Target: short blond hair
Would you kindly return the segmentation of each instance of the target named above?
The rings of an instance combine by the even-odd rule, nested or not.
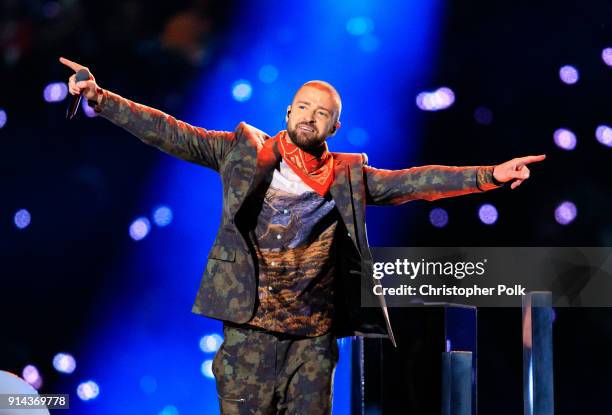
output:
[[[338,106],[338,111],[336,119],[338,122],[342,108],[342,103],[340,95],[334,86],[329,83],[325,81],[319,80],[310,80],[302,85],[297,91],[305,87],[312,87],[329,92],[333,97],[336,101]],[[295,94],[293,99],[295,100]]]

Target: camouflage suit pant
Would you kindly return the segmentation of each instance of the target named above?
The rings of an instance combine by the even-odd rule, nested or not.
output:
[[[333,376],[338,357],[338,348],[335,338],[331,334],[310,338],[304,338],[249,329],[224,326],[224,341],[214,358],[212,368],[215,377],[221,411],[222,415],[277,415],[320,415],[331,414]]]

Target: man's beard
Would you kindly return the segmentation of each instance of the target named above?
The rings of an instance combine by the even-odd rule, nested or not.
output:
[[[298,129],[299,124],[292,129],[287,128],[287,132],[292,142],[297,146],[303,150],[309,152],[315,151],[321,148],[326,139],[326,136],[317,134],[316,129],[314,133],[309,133]],[[309,126],[311,128],[315,127]]]

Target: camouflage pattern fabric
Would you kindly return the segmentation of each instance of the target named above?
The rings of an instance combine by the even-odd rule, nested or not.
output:
[[[216,381],[220,407],[222,415],[320,415],[331,414],[333,373],[338,360],[338,347],[335,339],[331,334],[310,338],[302,338],[236,327],[229,327],[225,325],[224,330],[224,341],[214,358],[212,368]]]

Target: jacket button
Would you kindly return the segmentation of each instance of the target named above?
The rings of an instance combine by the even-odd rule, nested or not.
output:
[[[351,237],[350,231],[348,234],[347,232],[348,237]]]

